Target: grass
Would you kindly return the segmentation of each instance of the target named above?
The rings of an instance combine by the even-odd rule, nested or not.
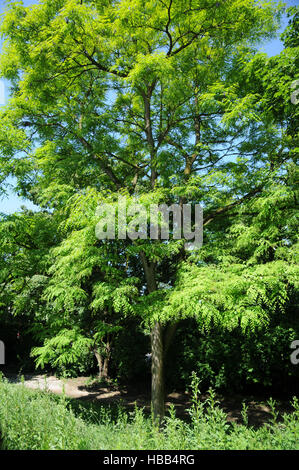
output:
[[[150,450],[189,450],[198,449],[221,450],[239,450],[254,449],[258,450],[299,449],[299,406],[297,398],[293,400],[293,413],[284,415],[282,421],[278,422],[274,403],[272,403],[272,421],[257,429],[248,426],[247,421],[246,407],[242,408],[243,425],[227,422],[225,413],[219,408],[213,391],[210,391],[208,399],[201,403],[198,398],[198,379],[193,375],[192,387],[193,391],[193,402],[189,411],[190,421],[186,422],[176,417],[174,408],[170,408],[170,414],[165,419],[163,428],[159,430],[151,418],[145,415],[142,409],[136,408],[134,412],[129,413],[120,407],[115,408],[95,407],[91,404],[89,408],[81,406],[63,395],[59,396],[46,392],[30,390],[23,385],[8,384],[6,380],[0,379],[0,426],[2,449],[17,450],[139,450],[143,449]]]

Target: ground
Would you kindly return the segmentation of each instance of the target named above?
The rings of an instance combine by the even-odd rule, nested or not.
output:
[[[118,387],[114,385],[104,386],[95,381],[91,382],[90,377],[81,377],[66,379],[60,379],[54,376],[47,375],[25,374],[23,378],[16,374],[5,374],[6,378],[13,383],[20,384],[23,380],[26,387],[44,390],[59,394],[64,392],[66,396],[77,399],[80,401],[92,401],[99,404],[108,405],[120,403],[126,408],[133,409],[136,405],[145,409],[145,411],[150,411],[150,395],[146,393],[142,393],[131,390],[126,387]],[[242,423],[242,403],[245,402],[248,408],[248,425],[259,426],[268,421],[272,418],[271,410],[265,401],[253,397],[237,395],[229,396],[216,395],[219,402],[219,406],[224,410],[227,415],[227,420],[230,422]],[[191,405],[191,396],[187,393],[182,393],[174,392],[167,395],[166,400],[166,409],[172,404],[176,407],[177,415],[182,417],[187,414],[187,410]],[[277,404],[277,409],[280,414],[291,411],[291,407],[287,402],[279,401]],[[202,395],[200,399],[205,400],[208,395]]]

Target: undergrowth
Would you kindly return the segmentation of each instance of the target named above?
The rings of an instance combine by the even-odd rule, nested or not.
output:
[[[176,450],[207,449],[211,450],[282,449],[299,449],[299,402],[295,397],[292,403],[294,411],[283,416],[282,420],[278,422],[274,401],[270,403],[273,417],[271,421],[257,429],[249,426],[246,407],[242,409],[243,424],[228,423],[224,412],[219,408],[214,392],[210,390],[208,397],[203,403],[199,399],[198,387],[199,381],[193,374],[192,383],[193,399],[189,411],[189,423],[177,417],[174,407],[170,408],[169,414],[165,419],[162,428],[158,428],[150,416],[146,416],[143,410],[136,407],[132,413],[119,406],[114,410],[103,407],[95,409],[92,405],[88,408],[78,405],[74,406],[71,401],[63,395],[54,395],[48,392],[30,390],[23,384],[10,384],[4,379],[0,379],[0,428],[2,449],[41,450],[108,450],[139,450],[143,449]]]

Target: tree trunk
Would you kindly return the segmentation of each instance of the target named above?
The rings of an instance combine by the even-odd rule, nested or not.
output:
[[[108,370],[110,355],[110,347],[109,342],[106,348],[106,352],[108,352],[104,355],[100,353],[98,349],[94,349],[94,353],[96,358],[99,370],[99,371],[98,375],[99,379],[103,379],[107,380],[108,378]]]
[[[155,419],[160,425],[165,413],[164,378],[164,364],[163,341],[163,332],[162,325],[158,322],[156,322],[152,330],[151,335],[152,366],[151,368],[152,376],[152,396],[151,398],[153,415]]]
[[[108,367],[111,354],[111,340],[109,334],[106,342],[105,345],[105,355],[103,360],[102,373],[102,378],[104,379],[108,379]]]
[[[151,369],[152,377],[151,402],[154,419],[160,424],[163,418],[165,413],[164,380],[164,369],[163,364],[164,364],[163,341],[163,328],[160,322],[155,322],[151,334],[151,353],[152,365]],[[144,269],[147,284],[147,288],[149,293],[156,291],[157,287],[155,275],[155,266],[153,262],[148,262],[144,253],[142,251],[140,254]]]
[[[151,405],[154,418],[160,425],[165,413],[164,380],[164,376],[163,365],[164,361],[163,344],[163,328],[160,322],[155,322],[151,332],[151,353],[152,365],[151,369],[152,375]],[[154,190],[158,174],[156,167],[156,149],[152,130],[151,113],[151,97],[157,81],[155,79],[151,85],[147,87],[147,93],[141,92],[144,103],[144,112],[145,132],[150,154],[151,164],[151,184]],[[155,263],[147,260],[145,253],[141,252],[140,255],[144,270],[148,292],[151,293],[157,290],[156,275],[155,269],[156,269]]]
[[[107,357],[105,357],[103,361],[102,372],[102,378],[107,380],[108,378],[108,368],[109,358]]]
[[[102,356],[97,349],[94,349],[94,354],[96,358],[98,366],[99,371],[98,376],[100,380],[102,377],[103,360]]]

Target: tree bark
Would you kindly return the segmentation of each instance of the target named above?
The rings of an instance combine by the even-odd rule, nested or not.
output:
[[[99,379],[103,378],[102,377],[103,360],[102,356],[97,349],[93,349],[95,350],[93,351],[97,361],[99,371],[98,374]]]
[[[164,364],[163,341],[163,330],[162,325],[157,321],[152,329],[151,336],[152,366],[151,368],[152,376],[152,394],[151,401],[154,420],[160,425],[165,413],[165,406],[164,373]]]
[[[151,394],[151,403],[154,420],[160,425],[164,417],[165,411],[164,380],[164,375],[163,328],[161,322],[155,322],[151,332],[151,353],[152,362],[151,371],[152,375]],[[156,167],[156,151],[152,128],[151,115],[151,99],[156,83],[155,79],[147,88],[146,92],[141,91],[144,103],[144,112],[145,132],[150,154],[151,164],[151,173],[150,177],[152,190],[154,189],[158,175]],[[148,292],[151,293],[157,290],[156,275],[156,267],[154,262],[147,260],[144,252],[141,252],[140,255],[144,270]]]
[[[108,368],[109,358],[107,357],[105,357],[103,361],[102,372],[102,374],[101,378],[104,379],[108,379]]]
[[[155,322],[151,332],[151,355],[152,363],[151,372],[152,376],[151,391],[151,403],[154,420],[160,425],[164,417],[165,413],[164,378],[164,363],[163,340],[163,328],[160,322]],[[157,287],[155,273],[155,264],[147,260],[145,255],[142,251],[140,254],[144,269],[146,279],[147,287],[149,293],[156,291]]]
[[[101,354],[98,349],[94,349],[94,354],[96,358],[99,370],[99,371],[98,375],[99,379],[108,379],[110,352],[110,343],[108,342],[105,347],[106,350],[105,355]]]

